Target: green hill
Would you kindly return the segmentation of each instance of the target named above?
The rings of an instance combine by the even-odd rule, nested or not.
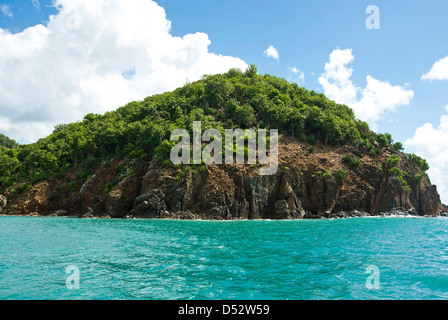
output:
[[[3,147],[11,149],[14,148],[18,147],[20,145],[14,140],[13,140],[2,134],[0,134],[0,147]]]
[[[378,135],[371,131],[366,123],[356,119],[353,111],[345,105],[341,105],[329,100],[322,94],[307,90],[283,79],[269,75],[258,75],[255,65],[243,72],[237,69],[231,69],[226,74],[204,76],[200,81],[186,84],[174,91],[152,96],[138,102],[132,102],[116,110],[103,115],[87,114],[82,122],[61,125],[57,126],[52,134],[36,143],[20,146],[8,139],[5,144],[1,135],[0,160],[0,192],[22,180],[32,185],[51,176],[62,178],[71,167],[80,168],[88,176],[96,166],[116,156],[146,160],[156,157],[162,161],[167,158],[173,144],[168,140],[173,129],[184,128],[192,132],[193,121],[202,121],[202,129],[215,128],[219,130],[241,128],[268,128],[279,129],[279,133],[289,135],[311,144],[338,145],[354,145],[372,155],[381,153],[382,148],[390,146],[393,142],[390,134]],[[398,142],[394,148],[401,149],[402,145]]]

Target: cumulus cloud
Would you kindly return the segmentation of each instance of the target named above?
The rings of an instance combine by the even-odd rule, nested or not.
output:
[[[305,76],[304,72],[300,70],[296,67],[295,66],[293,67],[288,67],[288,73],[290,74],[289,81],[294,81],[298,83],[304,82]]]
[[[205,33],[188,34],[178,38],[170,34],[171,23],[166,17],[164,9],[151,0],[76,0],[55,0],[59,12],[50,18],[46,26],[38,25],[16,34],[0,29],[0,113],[0,131],[21,142],[31,142],[50,133],[55,124],[80,120],[86,113],[103,113],[135,100],[140,100],[150,95],[174,89],[184,84],[187,79],[194,81],[205,75],[225,72],[232,68],[247,69],[247,64],[238,58],[211,53],[207,50],[211,42]]]
[[[414,92],[401,86],[394,86],[386,82],[380,81],[370,76],[367,76],[367,85],[361,92],[362,98],[353,104],[353,108],[360,119],[364,119],[364,121],[374,122],[375,123],[389,113],[396,111],[399,107],[404,106],[409,104],[414,96]]]
[[[319,82],[322,86],[327,96],[339,103],[348,104],[352,104],[357,99],[357,89],[350,79],[353,73],[353,69],[348,67],[349,64],[355,60],[351,49],[340,50],[336,49],[330,55],[330,61],[325,64],[325,73],[319,78]]]
[[[276,48],[272,45],[271,45],[264,51],[264,55],[269,58],[275,59],[275,60],[279,61],[279,54]]]
[[[325,64],[325,71],[318,80],[322,86],[327,97],[339,103],[347,105],[353,109],[357,117],[362,120],[368,122],[371,127],[375,129],[378,121],[388,114],[395,111],[402,106],[408,105],[414,96],[414,92],[405,86],[394,86],[389,83],[378,80],[369,75],[366,78],[367,83],[365,88],[358,87],[351,80],[354,69],[348,66],[355,60],[351,49],[336,49],[331,53],[329,62]]]
[[[417,154],[427,159],[431,167],[428,173],[433,183],[437,185],[443,203],[448,203],[448,181],[446,180],[446,176],[448,168],[448,105],[446,108],[447,114],[441,116],[439,127],[435,128],[432,123],[427,123],[417,129],[413,137],[407,140],[405,143],[405,148],[413,148]]]
[[[430,71],[422,76],[422,80],[448,80],[448,56],[446,57],[441,59],[436,62],[435,62]]]
[[[4,16],[11,18],[13,18],[13,14],[10,6],[6,4],[1,4],[0,6],[0,10]]]

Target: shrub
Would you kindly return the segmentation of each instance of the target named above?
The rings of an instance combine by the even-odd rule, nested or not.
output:
[[[393,139],[391,134],[389,133],[385,133],[387,134],[384,134],[385,139],[386,137],[387,143],[388,145],[392,145],[393,143]]]
[[[307,139],[309,144],[315,145],[317,140],[315,135],[314,134],[310,134]]]
[[[399,163],[401,159],[398,155],[392,155],[391,158],[390,156],[386,162],[387,167],[391,168],[397,166]]]
[[[164,140],[159,146],[155,148],[155,156],[158,160],[162,161],[170,158],[170,154],[172,149],[175,145],[175,143],[167,140]]]
[[[426,172],[427,171],[428,171],[430,167],[426,160],[422,158],[421,157],[414,154],[408,154],[407,156],[422,170]]]
[[[24,191],[30,188],[29,187],[26,183],[22,183],[18,185],[17,188],[18,193],[20,194]]]
[[[347,173],[344,170],[340,169],[339,169],[337,173],[337,177],[340,181],[344,181],[347,177]]]
[[[389,145],[388,140],[384,134],[378,134],[378,135],[376,139],[377,142],[383,147],[387,147]]]
[[[373,157],[375,157],[381,154],[381,149],[379,148],[374,148],[372,147],[369,152],[369,154]]]
[[[142,160],[146,158],[147,154],[146,155],[145,151],[140,149],[141,150],[135,151],[131,151],[129,155],[130,158],[135,159],[142,159]]]
[[[384,172],[382,164],[378,164],[377,168],[377,172],[379,175],[383,175],[384,173]]]
[[[104,193],[107,194],[115,188],[115,187],[119,182],[119,180],[117,179],[115,179],[111,181],[106,184],[104,189]]]
[[[355,157],[354,157],[352,161],[351,165],[353,168],[357,168],[360,167],[361,163],[361,160],[359,158]]]
[[[362,139],[360,142],[360,146],[367,149],[368,150],[372,149],[372,145],[370,141],[367,139]]]
[[[389,174],[396,177],[403,178],[403,174],[401,170],[398,168],[396,167],[392,167],[394,168],[389,169]]]
[[[407,182],[403,177],[403,173],[399,168],[395,167],[389,170],[389,174],[396,177],[406,189],[408,192],[412,192],[412,190],[410,186],[409,186]]]
[[[425,173],[424,171],[420,171],[420,172],[415,178],[415,180],[418,186],[419,185],[421,184],[424,177]]]
[[[352,160],[352,156],[349,154],[345,154],[343,158],[343,161],[348,164],[350,164]]]
[[[80,177],[78,178],[85,179],[89,180],[92,176],[90,172],[88,171],[83,171],[85,172],[81,172],[78,176]]]
[[[120,165],[116,167],[115,172],[116,175],[120,175],[124,173],[126,170],[127,169],[125,165]]]
[[[395,150],[399,151],[403,151],[404,149],[404,147],[402,143],[400,142],[396,142],[393,146]]]
[[[332,176],[332,172],[330,171],[324,170],[325,172],[324,171],[323,177],[324,179],[331,178]]]
[[[183,169],[178,169],[178,171],[177,172],[179,177],[181,177],[181,178],[185,176],[187,172],[182,170]]]
[[[361,163],[361,160],[359,158],[355,157],[353,157],[349,154],[345,154],[343,158],[343,162],[344,162],[348,165],[353,168],[357,168],[360,167]]]
[[[47,179],[50,175],[48,172],[43,172],[39,171],[34,173],[31,179],[31,184],[34,185],[37,183]]]

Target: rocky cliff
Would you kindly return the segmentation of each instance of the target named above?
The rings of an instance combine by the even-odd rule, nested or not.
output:
[[[418,166],[405,155],[391,148],[385,148],[380,155],[374,156],[361,152],[354,146],[335,147],[325,146],[311,146],[291,137],[282,137],[280,141],[278,173],[272,176],[259,176],[259,167],[246,165],[226,165],[175,167],[154,162],[148,163],[136,160],[114,159],[96,168],[93,176],[81,179],[78,171],[71,169],[64,179],[50,178],[22,191],[10,188],[0,196],[0,214],[15,215],[41,215],[118,218],[226,219],[291,219],[340,217],[364,215],[377,215],[395,210],[418,215],[436,215],[448,209],[441,203],[436,186],[432,185],[427,175],[422,173]],[[388,172],[387,161],[394,153],[402,158],[397,166],[404,173],[402,179]],[[361,159],[361,164],[357,167],[350,166],[342,159],[348,154]]]

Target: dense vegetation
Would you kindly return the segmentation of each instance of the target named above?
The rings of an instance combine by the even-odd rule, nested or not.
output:
[[[18,147],[18,143],[14,140],[13,140],[2,134],[0,134],[0,147],[3,147],[11,149],[14,148]]]
[[[392,138],[389,134],[377,135],[371,131],[366,123],[356,119],[353,111],[348,107],[329,100],[322,94],[307,90],[285,80],[269,75],[259,75],[255,66],[251,66],[244,72],[238,69],[232,69],[221,75],[205,76],[198,82],[186,84],[175,91],[149,97],[139,102],[133,102],[112,112],[103,115],[87,114],[82,122],[61,125],[57,126],[51,135],[32,144],[19,146],[7,144],[0,148],[0,192],[9,186],[17,184],[22,190],[24,180],[31,185],[52,175],[62,178],[70,168],[82,168],[86,177],[98,165],[112,157],[121,156],[129,158],[149,159],[156,157],[163,161],[169,154],[173,143],[168,140],[172,131],[179,128],[184,128],[192,132],[192,121],[202,121],[202,129],[215,128],[221,130],[239,128],[278,128],[281,134],[289,134],[311,144],[328,144],[335,145],[352,144],[374,155],[380,154],[382,147],[391,146],[398,150],[403,149],[400,143],[393,144]],[[359,166],[358,159],[344,159],[353,166]],[[341,179],[346,177],[341,172]],[[415,161],[423,161],[416,157]],[[426,162],[421,162],[423,168]]]

